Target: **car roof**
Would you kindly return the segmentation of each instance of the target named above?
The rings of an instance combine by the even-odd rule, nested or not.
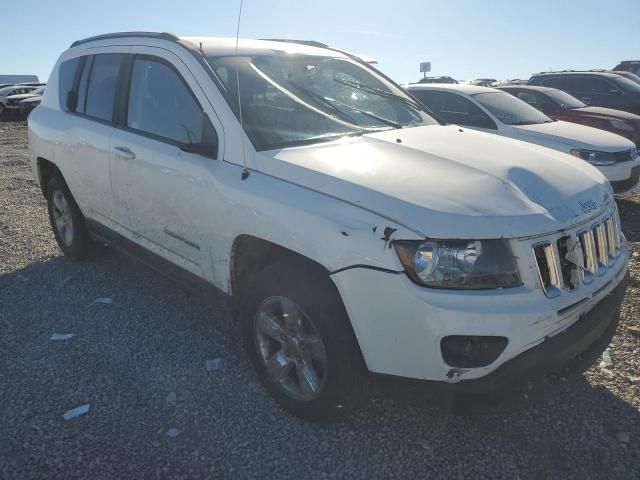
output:
[[[481,93],[494,92],[499,92],[499,90],[493,88],[464,84],[409,84],[402,87],[411,90],[449,90],[458,91],[468,95],[473,95]]]
[[[504,90],[527,90],[538,91],[543,93],[546,92],[557,91],[558,89],[547,87],[542,86],[526,85],[507,85],[503,86],[496,87],[499,89]]]
[[[575,75],[592,75],[609,77],[610,78],[620,76],[617,74],[606,71],[588,71],[590,70],[582,71],[576,71],[571,70],[571,71],[546,72],[542,72],[531,75],[534,77],[541,76],[552,76]]]
[[[347,58],[347,54],[330,48],[319,42],[300,40],[274,39],[264,40],[229,37],[205,37],[177,36],[169,33],[151,32],[118,32],[88,38],[74,42],[71,48],[91,42],[107,42],[112,45],[114,40],[124,40],[133,38],[168,41],[185,45],[190,48],[199,50],[208,56],[221,56],[242,55],[256,55],[276,51],[288,53],[295,53],[322,56],[340,57]]]

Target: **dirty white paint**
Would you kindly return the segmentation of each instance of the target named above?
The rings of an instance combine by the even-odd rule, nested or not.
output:
[[[100,123],[60,112],[57,65],[41,104],[29,118],[29,154],[37,177],[36,157],[41,156],[57,163],[84,214],[229,293],[233,244],[240,235],[249,235],[273,242],[318,262],[331,273],[356,265],[385,269],[350,268],[331,276],[341,294],[369,369],[373,371],[424,379],[448,381],[479,377],[575,321],[583,310],[560,318],[555,312],[593,293],[626,270],[627,247],[614,268],[585,288],[550,300],[542,293],[530,247],[535,237],[556,235],[608,212],[612,207],[611,191],[605,178],[595,168],[557,151],[503,137],[446,126],[426,126],[376,133],[315,145],[256,153],[220,92],[201,65],[189,53],[172,42],[147,37],[96,41],[67,50],[60,61],[88,53],[133,52],[162,56],[184,76],[218,132],[220,143],[218,160],[212,160]],[[509,239],[524,285],[513,289],[482,291],[433,290],[417,286],[406,277],[391,242],[395,240],[418,240],[425,238]],[[467,370],[450,378],[439,351],[439,341],[444,335],[501,335],[509,337],[509,345],[498,361],[487,367]],[[129,145],[137,157],[130,161],[113,154],[111,146]],[[327,50],[278,43],[278,48],[327,54]],[[229,41],[203,40],[204,49],[229,48]],[[588,309],[614,286],[614,282],[583,306]],[[251,48],[270,48],[274,45],[251,41]],[[245,162],[250,176],[241,178]]]

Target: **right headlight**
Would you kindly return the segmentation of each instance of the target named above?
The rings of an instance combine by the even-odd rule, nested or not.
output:
[[[453,289],[490,289],[516,287],[522,284],[512,252],[507,242],[503,240],[453,240],[437,241],[433,240],[417,241],[400,241],[393,242],[393,244],[406,273],[413,282],[426,287]]]
[[[595,166],[609,166],[618,162],[616,160],[611,153],[606,152],[586,150],[577,149],[573,149],[569,152],[575,157],[580,158]]]

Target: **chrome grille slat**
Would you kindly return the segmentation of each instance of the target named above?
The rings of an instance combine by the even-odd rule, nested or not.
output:
[[[559,237],[555,236],[553,240],[537,242],[532,247],[535,260],[537,264],[540,282],[546,296],[551,298],[559,296],[563,291],[570,291],[578,288],[583,284],[590,284],[598,276],[604,275],[610,267],[614,265],[622,250],[622,234],[617,209],[613,208],[608,215],[604,215],[595,223],[586,228],[578,228],[571,232],[563,232]]]
[[[597,258],[597,273],[600,277],[602,275],[606,272],[607,266],[607,259],[608,259],[606,239],[604,232],[604,229],[601,223],[599,223],[592,227],[592,230],[594,235],[596,248]]]

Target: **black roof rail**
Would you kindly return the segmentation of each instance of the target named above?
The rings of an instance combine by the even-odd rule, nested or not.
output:
[[[147,38],[152,38],[168,40],[176,42],[180,39],[174,34],[163,32],[145,32],[137,31],[135,32],[121,32],[98,35],[79,40],[72,43],[70,48],[90,42],[102,40],[130,37]]]

